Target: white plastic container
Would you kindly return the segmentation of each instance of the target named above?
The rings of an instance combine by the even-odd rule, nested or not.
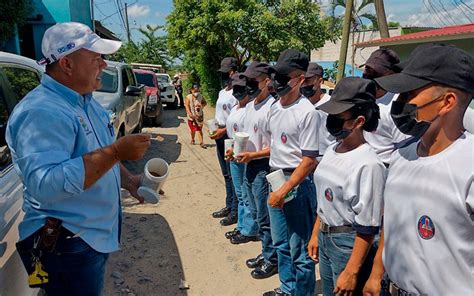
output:
[[[160,158],[153,158],[148,161],[145,165],[144,172],[142,176],[138,190],[138,194],[145,199],[148,203],[158,203],[160,198],[159,195],[159,191],[162,187],[166,180],[169,174],[169,166],[166,161]]]
[[[232,139],[225,139],[224,142],[224,153],[227,153],[228,150],[233,148],[234,140]]]
[[[217,121],[214,117],[214,119],[207,120],[206,123],[207,126],[209,131],[209,134],[212,135],[216,132],[219,126]]]
[[[285,174],[284,176],[283,170],[279,169],[265,176],[267,180],[270,184],[273,192],[278,190],[286,181]],[[285,197],[285,203],[291,201],[294,197],[293,191],[290,191]]]
[[[249,138],[250,135],[248,133],[242,132],[236,132],[234,135],[234,140],[233,155],[235,156],[240,153],[246,152]]]

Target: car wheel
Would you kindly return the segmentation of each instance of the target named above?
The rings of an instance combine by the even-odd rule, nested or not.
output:
[[[157,115],[154,119],[154,122],[155,126],[162,126],[163,120],[163,105],[160,103],[159,111]]]

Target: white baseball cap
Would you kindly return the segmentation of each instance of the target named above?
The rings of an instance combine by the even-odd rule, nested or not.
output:
[[[121,47],[122,42],[113,40],[103,39],[96,34],[85,24],[74,22],[66,22],[62,23],[58,23],[47,29],[42,40],[42,51],[44,58],[37,62],[39,64],[44,65],[53,63],[59,60],[60,58],[72,53],[82,48],[101,54],[111,54],[117,51]]]

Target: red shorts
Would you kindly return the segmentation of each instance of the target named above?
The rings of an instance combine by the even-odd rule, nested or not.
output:
[[[198,125],[195,124],[194,121],[190,120],[188,120],[188,125],[191,131],[196,132],[198,132],[202,130],[202,127]]]

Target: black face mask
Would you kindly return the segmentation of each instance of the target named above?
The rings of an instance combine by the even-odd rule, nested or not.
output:
[[[221,71],[221,79],[224,84],[224,85],[228,85],[230,81],[230,77],[229,73],[222,73]]]
[[[273,85],[275,90],[279,97],[285,96],[287,94],[292,90],[292,87],[288,84],[291,79],[292,78],[282,75],[275,75],[273,82]]]
[[[375,73],[373,73],[367,74],[369,73],[363,73],[362,78],[371,80],[375,80],[374,79],[379,77],[380,76]]]
[[[233,89],[233,93],[232,93],[235,98],[239,101],[243,100],[248,94],[247,91],[246,87],[242,86],[234,86]]]
[[[343,128],[344,122],[351,119],[344,120],[334,115],[329,114],[327,118],[326,125],[326,127],[329,133],[337,139],[341,140],[345,138],[351,134],[352,133],[352,129],[347,129]]]
[[[300,87],[300,93],[306,97],[306,98],[310,98],[314,96],[316,94],[316,90],[315,90],[313,85],[307,85],[309,86],[304,86]]]
[[[258,87],[259,83],[258,81],[247,81],[247,92],[250,98],[250,99],[254,99],[261,93],[261,89]]]
[[[400,101],[393,101],[391,109],[391,116],[395,124],[400,131],[405,134],[413,136],[419,138],[424,134],[431,124],[439,115],[430,121],[419,121],[417,118],[417,110],[429,105],[441,99],[442,97],[436,99],[421,106],[418,106],[414,104],[411,104]]]

